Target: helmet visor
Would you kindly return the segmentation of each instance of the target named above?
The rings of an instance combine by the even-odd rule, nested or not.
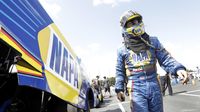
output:
[[[129,28],[136,25],[140,24],[142,21],[141,17],[137,17],[135,18],[129,19],[126,23],[124,27],[127,28]]]

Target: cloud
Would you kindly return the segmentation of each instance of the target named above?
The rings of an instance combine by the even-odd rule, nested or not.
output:
[[[48,14],[54,18],[58,18],[58,13],[61,12],[61,8],[56,2],[52,3],[51,3],[47,0],[39,0],[42,5],[48,13]]]
[[[117,6],[120,2],[131,2],[131,0],[93,0],[93,4],[94,6],[103,5],[111,5],[113,7]]]

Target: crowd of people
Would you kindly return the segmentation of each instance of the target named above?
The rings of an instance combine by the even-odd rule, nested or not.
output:
[[[159,82],[160,92],[164,98],[164,96],[166,96],[166,90],[168,90],[168,94],[167,95],[172,96],[174,95],[173,90],[173,86],[171,85],[175,85],[181,83],[184,85],[188,83],[189,81],[189,79],[194,86],[196,84],[192,81],[199,80],[200,72],[200,70],[197,66],[196,68],[198,69],[191,72],[186,72],[188,73],[188,77],[185,83],[183,83],[184,79],[181,77],[177,75],[175,75],[169,72],[167,72],[160,74],[157,75],[157,78]],[[111,92],[111,83],[108,77],[104,76],[103,79],[100,80],[100,76],[96,76],[96,78],[92,80],[92,84],[95,89],[100,93],[98,94],[102,94],[103,98],[107,98],[112,97]],[[131,93],[128,83],[128,79],[125,79],[124,84],[124,89],[123,94],[126,94],[127,96],[134,94],[132,93]],[[125,100],[125,96],[118,100]],[[142,88],[137,88],[140,89],[144,89]],[[119,97],[118,94],[117,97]],[[130,96],[131,99],[132,96]],[[142,78],[141,80],[143,80]],[[133,108],[132,106],[131,108]]]
[[[92,80],[92,87],[98,91],[98,94],[102,94],[104,98],[107,96],[111,97],[112,96],[111,93],[110,88],[111,84],[109,80],[105,75],[103,78],[103,80],[100,80],[100,76],[96,76],[96,78]]]

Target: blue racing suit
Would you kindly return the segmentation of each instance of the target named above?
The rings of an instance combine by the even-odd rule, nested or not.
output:
[[[149,37],[149,43],[156,48],[149,47],[149,48],[136,53],[132,50],[125,47],[125,45],[119,48],[117,54],[116,75],[116,79],[115,90],[117,93],[121,91],[124,91],[124,84],[127,78],[128,82],[127,86],[130,96],[131,104],[131,108],[132,112],[163,112],[163,105],[162,96],[159,83],[158,84],[157,75],[157,70],[156,65],[157,61],[158,61],[160,65],[165,71],[170,73],[172,74],[176,74],[176,71],[181,69],[185,69],[185,67],[174,59],[170,54],[161,44],[157,38],[158,37]]]

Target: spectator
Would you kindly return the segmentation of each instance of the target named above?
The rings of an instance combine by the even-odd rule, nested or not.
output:
[[[92,87],[93,87],[97,90],[100,95],[101,91],[101,87],[99,79],[99,76],[96,76],[96,79],[93,79],[92,82]]]
[[[191,79],[192,85],[196,85],[195,77],[195,73],[191,72],[189,72],[189,78]]]
[[[195,67],[197,68],[196,75],[197,79],[198,78],[199,81],[200,79],[200,71],[199,67]]]
[[[171,74],[169,73],[167,73],[163,75],[160,75],[160,81],[161,87],[162,95],[165,96],[165,92],[168,87],[169,96],[170,95],[171,97],[173,94],[173,92],[171,84]]]
[[[110,83],[108,79],[107,80],[106,76],[104,76],[103,85],[105,92],[104,90],[104,95],[103,96],[105,97],[107,91],[109,93],[109,97],[111,97],[110,87]]]

